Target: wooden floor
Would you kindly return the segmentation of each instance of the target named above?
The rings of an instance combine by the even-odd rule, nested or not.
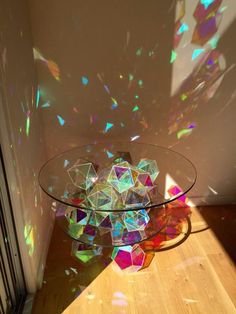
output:
[[[147,268],[137,273],[128,274],[121,271],[117,268],[114,262],[110,263],[106,256],[93,264],[86,266],[81,266],[70,254],[70,239],[56,226],[53,235],[49,252],[45,274],[45,279],[42,289],[38,292],[34,303],[33,314],[55,314],[59,313],[68,314],[143,314],[174,314],[191,313],[214,314],[231,314],[236,313],[236,273],[234,264],[229,254],[233,257],[236,251],[235,239],[236,221],[236,207],[205,207],[200,210],[201,214],[194,208],[192,219],[193,233],[180,245],[172,249],[156,253],[151,265]],[[223,233],[228,241],[227,253],[218,239],[223,239]],[[208,224],[209,229],[204,230]]]

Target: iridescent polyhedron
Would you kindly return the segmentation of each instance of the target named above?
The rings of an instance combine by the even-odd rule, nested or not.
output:
[[[119,267],[123,270],[127,270],[130,272],[134,272],[139,270],[143,267],[145,259],[145,253],[138,244],[133,246],[130,246],[116,247],[113,249],[112,256],[112,260],[114,260]]]
[[[146,158],[142,158],[144,159],[141,159],[137,166],[137,168],[143,170],[145,172],[149,173],[151,179],[153,183],[157,177],[159,173],[159,169],[155,160],[151,160]]]
[[[142,207],[145,206],[150,203],[150,199],[147,193],[144,192],[143,189],[133,188],[131,189],[123,195],[123,202],[126,208],[138,207]]]
[[[89,262],[97,256],[103,255],[102,254],[102,247],[96,247],[90,246],[74,241],[73,240],[72,247],[72,255],[76,257],[77,259],[83,263],[87,263]]]
[[[107,180],[119,193],[125,192],[126,191],[133,187],[135,183],[135,179],[133,176],[134,173],[132,172],[130,164],[127,162],[123,162],[112,166],[112,168]]]
[[[145,229],[150,219],[149,215],[148,215],[146,210],[142,209],[143,210],[133,211],[129,211],[124,213],[124,222],[128,231],[143,230]]]
[[[100,210],[113,210],[116,202],[118,198],[112,186],[108,184],[98,183],[97,183],[89,193],[87,197],[88,201],[92,205],[93,209]]]
[[[77,161],[77,163],[67,170],[70,177],[74,185],[82,189],[86,190],[88,189],[97,181],[98,177],[94,167],[92,163],[85,163],[79,164]]]

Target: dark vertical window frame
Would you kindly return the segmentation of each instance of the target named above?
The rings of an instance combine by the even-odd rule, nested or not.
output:
[[[9,188],[7,182],[7,177],[6,172],[4,166],[4,161],[2,151],[0,145],[0,221],[2,237],[2,247],[0,259],[1,259],[1,266],[2,276],[5,282],[4,285],[6,289],[6,293],[9,298],[8,302],[9,306],[9,313],[20,313],[24,303],[27,294],[25,281],[23,271],[22,263],[20,255],[19,245],[17,239],[17,235],[11,201]],[[2,304],[2,299],[0,303]],[[0,304],[0,308],[2,307]]]

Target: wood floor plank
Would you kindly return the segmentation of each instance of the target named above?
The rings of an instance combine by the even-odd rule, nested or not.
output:
[[[168,313],[173,314],[184,313],[201,313],[232,314],[236,312],[232,299],[217,273],[214,269],[214,266],[199,242],[197,235],[191,235],[189,239],[180,246],[172,250],[158,253],[148,269],[134,274],[126,274],[119,271],[111,264],[63,313],[66,314],[78,313],[85,314],[96,313],[100,314],[107,313],[120,313],[121,309],[126,313],[149,313],[153,314],[158,313]],[[109,305],[106,310],[99,304],[104,304]],[[226,267],[230,263],[225,259]],[[117,299],[116,295],[121,295],[121,297]],[[219,246],[216,250],[221,250]]]
[[[157,252],[149,267],[137,273],[126,273],[118,268],[114,262],[106,265],[100,260],[88,266],[82,266],[70,256],[70,240],[63,235],[59,228],[55,227],[47,262],[47,268],[45,274],[45,283],[37,295],[34,307],[33,314],[84,314],[191,314],[236,314],[236,274],[235,265],[213,231],[214,227],[209,220],[205,222],[201,213],[194,210],[192,220],[202,226],[209,225],[209,229],[202,232],[193,233],[180,246],[161,252]],[[65,275],[65,270],[69,270],[70,275]],[[71,269],[76,269],[78,274],[74,273]],[[225,231],[228,227],[224,227],[224,233],[230,230]],[[211,212],[215,208],[209,208]]]

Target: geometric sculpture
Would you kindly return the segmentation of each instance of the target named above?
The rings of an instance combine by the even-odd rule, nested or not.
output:
[[[172,238],[181,231],[179,224],[185,217],[176,209],[163,204],[173,201],[173,197],[165,198],[162,191],[162,180],[160,180],[160,190],[155,183],[159,171],[156,161],[151,159],[154,154],[152,146],[149,152],[146,146],[133,143],[127,143],[127,151],[124,144],[105,144],[97,143],[77,148],[62,155],[49,162],[41,169],[39,178],[40,184],[44,191],[52,196],[56,202],[61,203],[57,216],[59,224],[72,238],[77,240],[73,245],[73,254],[83,262],[90,261],[95,256],[100,255],[103,247],[115,246],[112,256],[115,262],[123,269],[136,271],[148,265],[153,257],[153,253],[145,254],[141,246],[148,238],[151,242],[146,245],[150,247],[158,241],[151,241],[152,237],[165,228],[169,233],[169,238]],[[162,148],[155,147],[155,155],[165,157],[161,170],[164,179],[167,164],[173,165],[178,171],[178,165],[175,153]],[[192,179],[188,168],[193,168],[189,162],[185,160],[188,178],[183,174],[185,184],[184,191],[194,183],[195,169],[192,172]],[[169,195],[179,197],[182,193],[178,187],[172,187],[168,190]],[[217,70],[218,64],[213,63],[213,54],[208,59],[208,68]],[[169,222],[168,213],[173,213],[174,218]],[[73,165],[76,155],[82,158]],[[150,158],[142,158],[142,147],[144,147],[143,153]],[[180,33],[184,31],[184,24],[181,24]],[[184,203],[185,199],[182,195],[180,201]],[[182,163],[178,172],[182,173]],[[177,3],[183,4],[184,0]],[[189,212],[184,210],[184,215]],[[201,76],[205,76],[202,71]],[[135,160],[140,160],[137,164]]]
[[[75,186],[79,188],[78,190],[68,189],[67,193],[70,197],[72,204],[83,208],[72,210],[70,206],[66,211],[65,215],[68,221],[68,233],[74,238],[86,243],[92,244],[95,239],[99,239],[100,236],[107,237],[113,246],[118,246],[131,243],[136,243],[141,241],[147,237],[145,230],[150,220],[148,213],[143,207],[147,206],[150,202],[149,192],[156,189],[154,182],[159,172],[157,165],[155,160],[145,159],[141,159],[137,167],[131,165],[127,160],[131,161],[131,156],[127,153],[120,153],[120,156],[115,159],[112,165],[99,171],[99,176],[96,172],[92,162],[82,163],[78,160],[71,168],[67,170],[70,177]],[[120,210],[131,208],[128,211],[120,212]],[[134,210],[135,207],[140,209]]]
[[[70,177],[74,185],[82,189],[86,190],[90,188],[96,181],[98,178],[97,174],[92,163],[87,163],[79,164],[77,161],[72,167],[67,170]]]

